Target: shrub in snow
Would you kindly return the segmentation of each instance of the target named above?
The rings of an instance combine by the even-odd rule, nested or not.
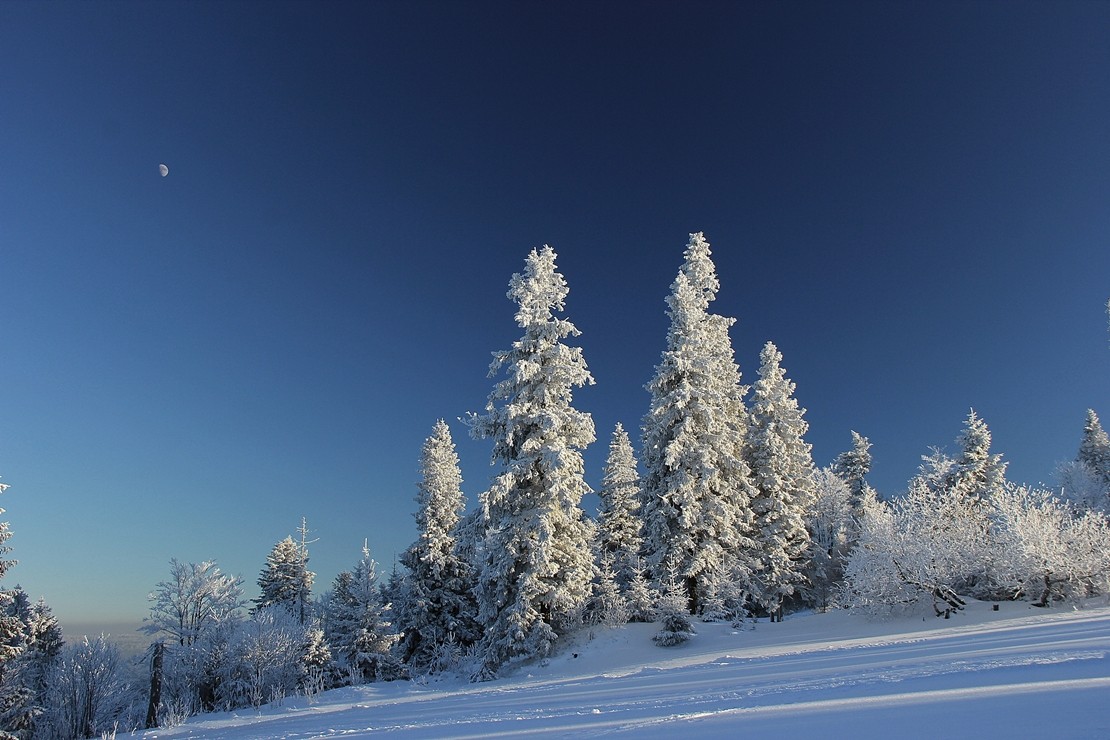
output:
[[[955,606],[948,595],[983,574],[989,548],[983,522],[970,500],[932,492],[920,479],[914,479],[908,493],[886,504],[879,503],[863,517],[859,541],[848,562],[841,601],[850,608],[876,613],[903,608],[911,609],[922,603],[930,602],[938,615]]]
[[[1025,596],[1041,607],[1058,601],[1077,600],[1092,595],[1107,592],[1110,585],[1110,523],[1102,514],[1091,511],[1078,512],[1046,490],[1010,485],[994,498],[992,539],[995,544],[997,568],[1001,577],[1008,581],[1014,597]]]
[[[680,585],[674,567],[668,569],[667,576],[665,580],[665,589],[657,610],[662,629],[652,637],[653,641],[659,646],[666,647],[677,645],[687,641],[696,634],[687,609],[685,592]]]
[[[36,735],[51,738],[86,738],[136,729],[144,718],[145,706],[141,694],[125,679],[123,662],[117,648],[102,636],[92,641],[86,639],[79,643],[65,646],[47,672],[46,683],[48,687],[44,713],[39,719]]]
[[[1083,462],[1076,460],[1062,463],[1056,468],[1056,476],[1062,496],[1078,509],[1099,511],[1105,514],[1110,513],[1110,489],[1105,486],[1100,476]]]
[[[221,692],[227,705],[234,707],[248,705],[257,707],[265,703],[279,703],[289,696],[302,693],[312,694],[325,684],[332,659],[318,623],[313,618],[302,624],[297,616],[280,604],[256,610],[250,619],[239,625],[232,637],[222,671]]]

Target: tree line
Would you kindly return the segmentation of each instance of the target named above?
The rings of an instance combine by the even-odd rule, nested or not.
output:
[[[593,382],[581,348],[567,343],[580,332],[563,315],[569,290],[550,246],[532,250],[508,287],[522,334],[508,349],[495,352],[489,375],[497,379],[484,410],[465,419],[471,436],[491,441],[496,474],[468,514],[451,429],[439,419],[421,449],[416,518],[418,536],[386,579],[364,543],[362,557],[314,598],[307,524],[274,546],[258,578],[260,597],[246,602],[240,578],[223,574],[214,562],[170,562],[170,577],[156,585],[144,631],[154,637],[143,682],[128,679],[115,649],[103,639],[67,646],[46,603],[31,604],[21,589],[0,591],[0,727],[15,737],[85,737],[122,727],[172,725],[195,713],[252,706],[345,685],[455,673],[489,681],[523,661],[549,657],[564,637],[585,625],[657,622],[656,644],[667,647],[691,638],[700,621],[782,620],[792,610],[846,608],[876,614],[925,608],[947,617],[968,599],[1027,599],[1038,605],[1110,592],[1110,522],[1110,442],[1094,411],[1089,410],[1076,459],[1059,468],[1060,489],[1051,491],[1010,483],[985,421],[972,410],[958,438],[954,457],[934,449],[902,494],[884,499],[868,483],[871,442],[853,431],[851,447],[822,470],[813,463],[804,414],[774,343],[763,346],[756,381],[744,386],[728,332],[735,320],[709,311],[720,288],[708,241],[692,233],[666,302],[670,323],[664,350],[647,387],[651,402],[640,424],[640,460],[622,423],[612,433],[593,518],[580,505],[587,492],[582,453],[596,438],[592,417],[573,406],[573,390]],[[0,526],[0,548],[8,536],[7,524]],[[13,562],[0,559],[0,577]]]

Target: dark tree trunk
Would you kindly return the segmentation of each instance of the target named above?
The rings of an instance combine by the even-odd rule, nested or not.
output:
[[[688,609],[690,614],[696,615],[700,606],[698,597],[697,582],[696,578],[692,577],[688,577],[685,584],[688,598]]]
[[[157,714],[161,701],[161,693],[163,673],[163,665],[164,645],[161,641],[152,645],[152,652],[149,699],[145,725],[147,729],[156,728],[158,724]]]

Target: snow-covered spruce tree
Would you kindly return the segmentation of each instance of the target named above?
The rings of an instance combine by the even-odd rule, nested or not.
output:
[[[976,509],[983,510],[989,508],[991,499],[1004,488],[1006,464],[1001,459],[1003,455],[990,453],[991,436],[988,426],[972,409],[957,440],[960,450],[944,480],[945,487],[951,494],[967,499]]]
[[[630,616],[629,604],[618,583],[612,554],[603,552],[599,556],[598,571],[592,586],[592,591],[585,608],[585,621],[589,624],[596,624],[608,626],[616,626],[628,623]]]
[[[660,599],[660,594],[654,589],[646,576],[641,562],[637,559],[633,574],[625,593],[628,609],[629,621],[638,622],[652,622],[656,620],[657,614],[656,606]]]
[[[236,617],[239,611],[245,604],[241,578],[223,574],[214,561],[184,564],[173,557],[170,561],[170,579],[158,583],[148,599],[152,602],[149,615],[140,630],[151,635],[163,635],[181,646],[192,646],[207,628]]]
[[[642,511],[645,562],[660,590],[673,568],[690,613],[702,613],[706,601],[726,591],[746,590],[752,581],[755,558],[751,513],[752,479],[743,455],[747,418],[742,402],[743,390],[728,331],[735,320],[707,312],[719,287],[708,244],[701,233],[690,234],[683,264],[667,299],[670,326],[664,352],[647,389],[651,395],[650,409],[642,421],[644,475]]]
[[[680,579],[674,568],[670,566],[662,580],[661,597],[657,608],[658,618],[661,623],[661,630],[653,636],[653,642],[662,647],[673,646],[687,641],[696,633],[690,620],[687,608],[687,596]]]
[[[418,507],[416,515],[418,538],[400,558],[408,572],[399,585],[394,604],[397,631],[404,635],[399,648],[403,660],[415,671],[440,670],[446,666],[435,666],[436,656],[441,656],[447,643],[463,647],[473,643],[479,635],[473,591],[474,580],[471,566],[459,555],[455,532],[465,505],[457,453],[446,422],[439,420],[423,447],[420,466],[421,476],[416,499]]]
[[[32,605],[25,591],[17,585],[5,615],[16,618],[21,626],[21,634],[18,645],[19,651],[17,655],[5,662],[0,680],[0,733],[9,732],[21,737],[35,737],[39,717],[45,712],[47,685],[45,678],[64,645],[61,629],[51,610],[42,599]]]
[[[0,673],[2,673],[7,661],[16,656],[19,652],[20,637],[22,633],[22,626],[16,617],[8,614],[14,597],[13,591],[0,587]],[[10,553],[12,549],[7,543],[11,536],[10,526],[8,522],[0,522],[0,580],[4,577],[11,567],[15,565],[17,561],[3,557]],[[0,483],[0,494],[10,486]],[[0,515],[4,514],[4,509],[0,507]]]
[[[378,583],[377,564],[370,556],[368,548],[364,542],[362,557],[351,571],[344,571],[337,575],[331,592],[325,602],[325,636],[341,671],[346,672],[351,683],[356,684],[379,680],[393,680],[404,676],[404,670],[393,652],[399,636],[385,617],[387,604],[383,602]]]
[[[641,503],[640,482],[635,459],[628,434],[618,422],[611,439],[607,461],[603,471],[602,483],[598,493],[600,501],[597,518],[598,532],[598,543],[601,554],[612,558],[612,567],[618,587],[625,591],[639,567],[639,555],[642,548],[642,520],[639,515]]]
[[[1094,410],[1088,409],[1077,460],[1089,469],[1102,483],[1106,490],[1110,494],[1110,438],[1101,425],[1098,417]]]
[[[255,611],[274,605],[280,605],[288,610],[303,624],[307,618],[312,586],[315,574],[307,569],[308,556],[307,547],[289,536],[275,544],[258,579],[262,594],[255,600]]]
[[[865,506],[876,498],[876,493],[866,481],[866,475],[870,472],[872,461],[870,450],[871,444],[867,438],[852,430],[852,449],[839,454],[831,466],[831,471],[843,480],[848,487],[852,516],[859,520]],[[848,531],[849,542],[854,539],[854,532]]]
[[[772,342],[768,342],[762,350],[758,381],[754,384],[748,450],[748,459],[757,493],[752,502],[755,519],[755,536],[759,544],[761,564],[758,581],[758,598],[762,607],[770,614],[780,616],[784,600],[805,589],[805,558],[810,546],[810,537],[805,525],[808,512],[814,501],[814,468],[810,445],[803,440],[809,426],[803,418],[804,412],[793,396],[795,384],[787,378],[781,365],[782,355]]]
[[[1079,454],[1076,458],[1081,463],[1089,467],[1102,477],[1108,487],[1110,487],[1110,439],[1099,420],[1099,416],[1095,413],[1093,408],[1087,408],[1087,423],[1083,425],[1083,436],[1079,444]]]
[[[470,415],[472,436],[494,440],[492,461],[502,469],[480,498],[487,523],[476,593],[484,637],[481,644],[485,662],[475,678],[491,678],[511,660],[550,654],[557,637],[576,626],[589,593],[594,569],[589,539],[591,532],[579,503],[590,490],[583,477],[582,450],[596,439],[591,416],[572,407],[572,389],[593,383],[580,348],[569,347],[563,340],[580,333],[569,320],[555,317],[554,311],[565,311],[566,281],[556,269],[554,250],[547,246],[528,255],[524,272],[512,275],[508,296],[518,304],[516,322],[525,332],[508,350],[495,352],[490,371],[492,377],[503,368],[508,376],[494,386],[484,415]]]

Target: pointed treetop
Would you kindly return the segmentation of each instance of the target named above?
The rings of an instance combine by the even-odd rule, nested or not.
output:
[[[556,271],[556,252],[548,245],[544,245],[540,251],[533,248],[526,259],[524,272],[513,274],[507,296],[519,304],[519,309],[515,317],[519,326],[525,327],[550,320],[555,310],[561,311],[565,309],[565,299],[570,291],[563,275]]]
[[[965,463],[986,461],[989,456],[989,450],[991,442],[991,433],[986,423],[972,408],[965,422],[965,426],[958,439],[961,450],[959,462]]]
[[[696,292],[701,307],[704,311],[715,298],[720,286],[715,266],[711,258],[710,246],[702,232],[690,233],[689,241],[684,253],[685,261],[681,268],[681,275],[685,276],[691,288]]]
[[[1098,417],[1093,409],[1088,409],[1086,421],[1077,459],[1081,463],[1087,466],[1094,473],[1110,485],[1110,438],[1101,425]]]

